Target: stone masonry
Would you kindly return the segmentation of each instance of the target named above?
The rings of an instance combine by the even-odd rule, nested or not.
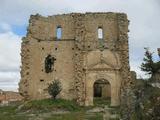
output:
[[[27,99],[42,99],[50,97],[47,91],[48,84],[57,78],[61,82],[62,86],[62,90],[59,96],[61,98],[70,100],[75,99],[81,105],[93,105],[94,91],[94,85],[97,80],[107,81],[106,83],[110,85],[110,89],[111,105],[116,106],[120,105],[121,100],[121,96],[123,96],[123,92],[127,86],[129,87],[132,82],[129,64],[128,39],[128,26],[129,22],[126,14],[122,13],[116,13],[108,12],[106,13],[75,13],[59,15],[44,17],[38,14],[36,15],[31,15],[27,34],[22,40],[21,55],[22,64],[21,69],[21,80],[19,84],[19,90],[22,95]],[[56,33],[60,27],[61,33]],[[61,34],[61,37],[59,39],[57,34]],[[98,29],[101,29],[101,33],[99,33]],[[101,34],[102,38],[98,36]]]

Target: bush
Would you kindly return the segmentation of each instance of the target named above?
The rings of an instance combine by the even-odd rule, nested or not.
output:
[[[48,93],[53,97],[51,98],[56,99],[56,96],[60,93],[62,89],[61,84],[59,80],[54,80],[53,82],[49,84],[48,89]]]

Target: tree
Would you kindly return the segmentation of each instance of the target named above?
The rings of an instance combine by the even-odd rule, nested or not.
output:
[[[159,92],[159,88],[157,87],[153,87],[151,83],[155,83],[157,80],[157,74],[159,79],[160,65],[160,54],[159,57],[157,60],[154,60],[153,52],[150,51],[149,48],[145,48],[144,47],[145,51],[143,62],[141,65],[141,70],[151,75],[149,79],[148,80],[150,81],[142,80],[137,80],[136,82],[135,95],[136,97],[135,112],[136,113],[135,116],[137,120],[159,120],[160,118],[160,109],[159,111],[160,105],[160,101],[159,96],[160,96]]]
[[[154,53],[150,52],[149,48],[144,48],[145,50],[145,54],[143,60],[144,61],[141,65],[141,70],[147,73],[148,74],[150,74],[152,76],[159,71],[157,70],[160,70],[160,61],[157,62],[153,61],[153,54]]]
[[[48,89],[48,93],[53,97],[51,98],[56,99],[56,96],[61,92],[62,88],[61,84],[59,80],[54,80],[53,82],[49,84]]]

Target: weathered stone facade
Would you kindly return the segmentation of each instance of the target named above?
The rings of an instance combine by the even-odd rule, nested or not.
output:
[[[76,13],[68,14],[51,16],[47,17],[43,17],[39,15],[32,15],[29,21],[29,25],[28,29],[27,36],[22,39],[21,57],[22,59],[21,76],[21,80],[19,86],[19,90],[22,95],[26,98],[31,99],[41,99],[45,98],[50,97],[47,92],[48,83],[56,79],[60,80],[63,89],[59,96],[60,98],[69,99],[76,99],[80,105],[93,105],[93,88],[94,84],[97,80],[108,81],[110,86],[111,105],[116,106],[120,104],[120,100],[123,93],[125,87],[130,86],[131,82],[132,82],[131,77],[129,65],[128,40],[128,26],[129,22],[125,13],[113,13],[109,12],[107,13],[84,13],[86,14]],[[48,74],[45,70],[46,57],[49,55],[53,57],[53,59],[49,61],[53,64],[48,68],[52,69]],[[56,30],[59,26],[62,31],[62,35],[60,39],[57,38]],[[103,38],[98,38],[98,29],[102,29],[102,34]]]

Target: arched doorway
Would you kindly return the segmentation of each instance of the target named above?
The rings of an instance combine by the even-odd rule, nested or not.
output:
[[[109,104],[110,106],[111,100],[111,86],[109,82],[107,80],[103,79],[101,80],[97,80],[95,81],[93,86],[93,90],[94,104]]]

